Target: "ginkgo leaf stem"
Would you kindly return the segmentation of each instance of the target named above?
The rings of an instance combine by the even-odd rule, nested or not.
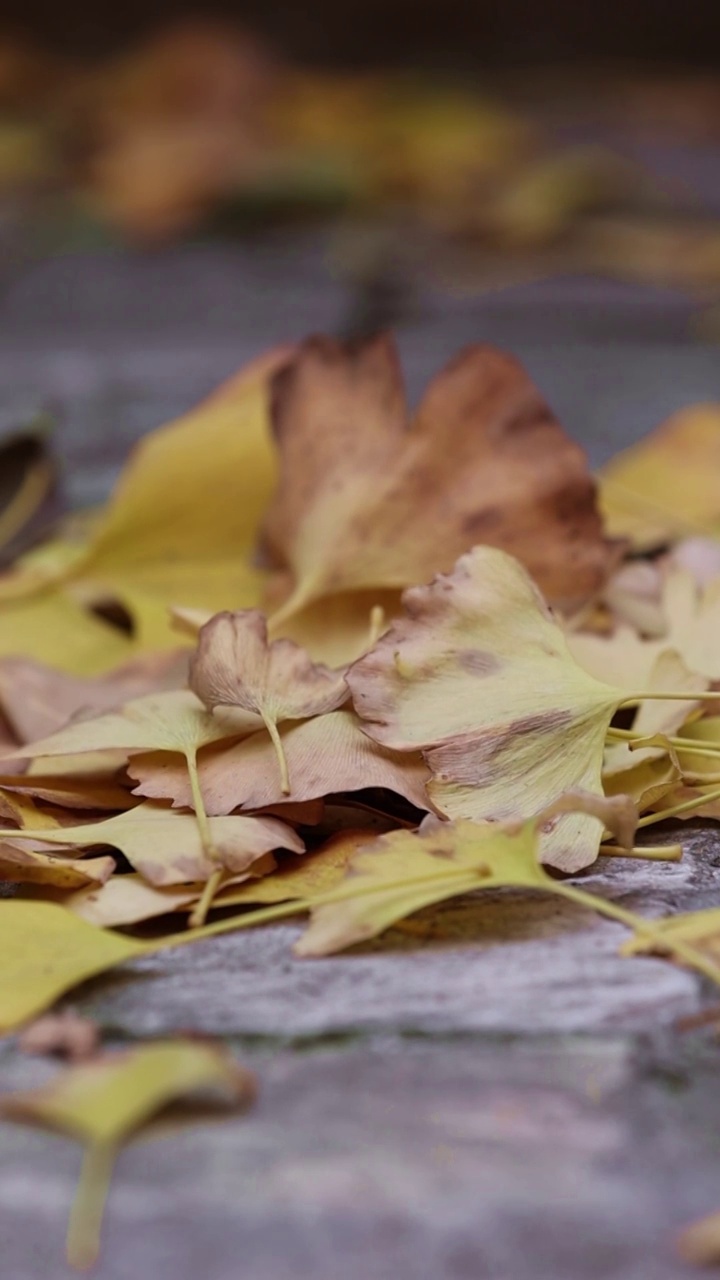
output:
[[[720,969],[692,946],[680,940],[674,940],[665,934],[657,921],[644,918],[627,911],[610,901],[585,892],[563,882],[554,882],[553,891],[576,903],[625,925],[635,933],[644,936],[663,950],[674,953],[716,984],[720,986]]]
[[[606,844],[600,846],[598,853],[603,856],[619,857],[652,861],[677,862],[682,859],[682,845],[676,844],[664,846],[640,846],[627,849],[618,845]]]
[[[660,700],[677,701],[700,701],[720,699],[720,691],[705,690],[703,691],[668,691],[656,692],[648,691],[629,694],[618,705],[622,707],[634,706],[649,700],[654,701]]]
[[[277,724],[264,709],[260,709],[260,714],[271,739],[279,765],[281,782],[281,790],[284,795],[289,795],[291,790],[288,767],[283,745]]]
[[[671,807],[646,815],[639,820],[637,824],[638,828],[647,826],[701,807],[705,804],[720,799],[720,787]]]
[[[718,758],[720,754],[720,742],[716,747],[709,744],[698,745],[696,740],[676,735],[663,735],[666,739],[668,744],[681,750],[687,754],[693,754],[709,758]],[[627,742],[632,749],[640,749],[656,747],[661,747],[662,744],[649,741],[647,739],[655,735],[640,734],[614,727],[610,727],[607,732],[607,736],[615,740]]]
[[[210,861],[217,865],[220,860],[213,838],[202,794],[197,767],[197,747],[191,746],[185,752],[185,756],[189,778],[194,809],[201,840],[205,854]]]
[[[115,1147],[106,1143],[94,1143],[85,1150],[79,1179],[69,1219],[66,1248],[68,1263],[77,1270],[89,1270],[98,1259],[103,1217],[116,1155]]]
[[[221,886],[225,873],[225,869],[219,866],[211,875],[206,882],[201,896],[195,905],[188,919],[188,928],[198,928],[204,925],[213,901]]]
[[[376,605],[371,608],[370,613],[369,631],[367,643],[367,649],[373,648],[385,630],[385,609],[380,605]]]

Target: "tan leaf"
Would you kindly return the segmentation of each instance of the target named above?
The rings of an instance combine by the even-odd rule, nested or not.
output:
[[[321,717],[281,726],[279,731],[292,783],[291,798],[298,803],[335,793],[381,788],[397,793],[422,810],[430,807],[425,790],[428,771],[419,754],[400,754],[371,741],[350,710],[339,710]],[[198,761],[200,784],[205,805],[209,814],[226,814],[237,808],[257,810],[276,805],[284,799],[272,747],[266,732],[255,734],[227,749],[203,752]],[[139,783],[134,793],[156,798],[172,799],[175,805],[186,808],[193,800],[186,773],[169,760],[156,757],[134,757],[127,770]]]
[[[279,759],[282,793],[291,794],[287,764],[277,726],[280,722],[302,720],[335,710],[350,697],[343,673],[313,663],[304,649],[286,638],[268,643],[266,617],[256,609],[233,613],[225,612],[215,615],[200,631],[197,649],[191,661],[189,682],[192,690],[208,709],[237,708],[261,716]]]
[[[54,856],[32,847],[26,847],[23,842],[7,839],[0,842],[0,880],[21,884],[34,884],[50,886],[65,890],[72,890],[90,884],[104,884],[115,870],[115,860],[109,856],[99,857],[82,861]]]
[[[210,832],[217,859],[209,858],[195,814],[178,812],[148,802],[133,809],[95,823],[57,828],[52,831],[24,831],[11,834],[14,841],[38,839],[61,846],[87,848],[103,845],[119,848],[135,868],[148,882],[158,886],[206,881],[220,866],[230,873],[244,872],[259,858],[276,849],[284,848],[299,853],[304,851],[304,843],[292,829],[277,819],[238,815],[210,819]]]
[[[83,719],[117,707],[131,699],[166,689],[180,689],[187,681],[187,653],[173,651],[134,659],[102,677],[86,678],[75,676],[27,658],[15,657],[0,660],[0,705],[20,742],[28,743],[52,734],[76,718]]]
[[[157,886],[149,883],[136,873],[112,877],[105,885],[84,888],[64,896],[62,905],[88,922],[102,928],[112,928],[131,925],[183,910],[189,910],[201,899],[205,887],[202,883],[186,885]],[[223,882],[223,891],[214,898],[213,907],[235,904],[231,895],[227,905],[223,894],[237,892],[237,887],[273,870],[276,864],[273,858],[269,856],[255,860],[247,873],[228,876]]]
[[[522,368],[510,357],[488,347],[467,347],[432,382],[414,419],[410,424],[396,351],[390,339],[382,337],[351,348],[320,338],[305,343],[295,361],[275,378],[274,421],[280,452],[280,482],[263,525],[265,544],[277,567],[293,571],[295,589],[279,615],[286,618],[323,596],[350,590],[404,587],[450,567],[458,555],[480,540],[516,553],[554,602],[579,603],[599,589],[616,556],[603,533],[582,451],[568,439]]]
[[[353,700],[370,736],[397,751],[422,750],[433,774],[427,790],[438,810],[452,818],[503,821],[534,817],[565,792],[580,790],[602,796],[601,771],[605,738],[612,716],[625,697],[622,691],[597,681],[579,667],[569,652],[566,638],[522,566],[504,552],[479,547],[459,560],[451,576],[440,576],[430,585],[405,592],[405,616],[347,674]],[[603,826],[591,815],[580,813],[554,819],[541,844],[543,862],[566,871],[577,870],[595,861]]]

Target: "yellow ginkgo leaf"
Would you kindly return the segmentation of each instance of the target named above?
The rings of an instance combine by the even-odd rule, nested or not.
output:
[[[31,656],[36,660],[82,676],[99,674],[127,660],[132,655],[132,645],[125,635],[87,612],[62,589],[50,587],[17,598],[3,599],[0,582],[0,656],[22,657]]]
[[[480,546],[459,560],[452,574],[404,593],[405,616],[346,674],[356,709],[365,722],[366,733],[396,751],[422,750],[433,774],[427,791],[439,811],[451,818],[510,821],[535,816],[565,792],[579,790],[602,796],[601,775],[605,737],[613,715],[627,695],[590,677],[573,659],[564,634],[521,564],[503,552]],[[566,871],[575,871],[595,861],[603,825],[592,815],[582,813],[559,816],[542,836],[542,861]]]
[[[102,517],[93,523],[86,542],[48,557],[33,555],[0,585],[0,654],[20,653],[84,675],[109,670],[140,647],[177,647],[178,637],[171,629],[169,607],[176,604],[214,610],[258,603],[264,577],[249,562],[256,528],[275,480],[275,460],[268,424],[267,391],[269,377],[289,359],[289,349],[272,351],[251,364],[188,415],[150,434],[135,450]],[[134,641],[94,620],[83,606],[110,598],[125,606],[138,627]]]
[[[52,845],[87,848],[103,845],[120,849],[139,873],[153,886],[167,886],[205,881],[214,874],[219,865],[230,874],[244,873],[258,860],[275,850],[284,849],[300,853],[304,851],[304,843],[293,829],[276,818],[241,815],[209,819],[210,835],[218,858],[210,860],[204,847],[195,814],[177,812],[149,801],[135,808],[98,822],[45,830],[0,831],[0,837],[18,842],[40,840]]]
[[[250,567],[249,558],[258,524],[274,484],[275,462],[267,415],[267,388],[269,376],[287,361],[290,351],[282,348],[258,359],[185,417],[149,435],[134,451],[87,553],[75,574],[106,588],[122,600],[125,587],[131,609],[133,590],[155,601],[216,610],[257,603],[263,577]],[[173,642],[168,620],[168,645]]]
[[[445,824],[429,816],[418,832],[398,831],[382,837],[352,857],[346,882],[312,908],[312,925],[294,948],[299,956],[321,956],[379,935],[394,923],[423,908],[473,890],[512,886],[557,893],[613,915],[613,906],[551,878],[539,862],[539,829],[553,816],[550,809],[547,813],[512,830],[495,824],[479,824],[461,820]],[[558,813],[578,809],[605,815],[631,842],[624,806],[589,797],[567,796],[558,804]]]
[[[683,536],[706,533],[720,534],[720,501],[716,479],[720,461],[720,405],[708,404],[689,407],[679,412],[637,444],[621,452],[602,469],[599,476],[601,506],[611,535],[629,538],[637,550],[646,550]]]
[[[86,1150],[78,1189],[69,1224],[67,1249],[69,1263],[83,1270],[93,1265],[98,1255],[103,1211],[117,1152],[122,1144],[133,1137],[168,1104],[211,1091],[236,1107],[251,1104],[255,1094],[255,1078],[228,1055],[224,1048],[211,1042],[177,1040],[150,1044],[105,1054],[61,1070],[50,1082],[35,1090],[5,1095],[0,1103],[0,1113],[8,1119],[38,1124],[65,1133],[83,1143]]]
[[[696,969],[720,986],[720,908],[711,908],[652,921],[652,928],[647,926],[637,929],[635,936],[623,945],[621,954],[630,955],[649,953],[664,955]]]
[[[303,720],[333,711],[350,697],[343,673],[314,663],[302,648],[289,639],[278,639],[268,643],[266,616],[256,610],[219,613],[202,627],[190,666],[189,686],[208,709],[237,707],[260,716],[268,731],[278,759],[282,792],[289,795],[291,791],[287,763],[278,729],[280,722]]]
[[[0,1032],[11,1030],[41,1013],[72,987],[118,964],[144,954],[146,947],[134,939],[97,929],[58,905],[47,902],[10,899],[0,901],[0,968],[3,978],[0,994]]]

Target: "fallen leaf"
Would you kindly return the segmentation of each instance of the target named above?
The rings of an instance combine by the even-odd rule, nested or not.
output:
[[[348,865],[357,852],[377,839],[376,833],[360,829],[350,829],[332,838],[319,849],[300,858],[284,859],[272,875],[247,880],[239,889],[228,886],[221,890],[214,902],[215,908],[257,903],[278,903],[290,900],[307,900],[333,889],[343,881]]]
[[[18,1047],[22,1052],[33,1055],[55,1054],[74,1062],[82,1061],[93,1056],[99,1044],[99,1028],[94,1022],[68,1009],[56,1014],[47,1014],[26,1027],[18,1039]]]
[[[602,796],[601,774],[605,737],[613,715],[627,695],[596,680],[579,667],[569,651],[566,638],[522,566],[502,551],[479,547],[459,560],[452,574],[404,593],[405,616],[346,674],[356,709],[365,722],[365,730],[378,742],[397,751],[422,751],[433,774],[427,792],[439,811],[451,818],[502,821],[533,817],[565,792],[580,790]],[[576,871],[594,862],[603,828],[594,816],[582,813],[559,818],[541,840],[543,862],[566,871]]]
[[[49,803],[64,806],[70,809],[109,810],[115,811],[133,806],[136,802],[128,790],[104,776],[97,776],[92,773],[66,775],[61,771],[51,774],[30,773],[0,775],[0,788],[9,795],[31,796]],[[89,769],[87,758],[83,757],[85,769]],[[66,757],[62,759],[62,764],[74,758]]]
[[[9,1031],[45,1011],[57,998],[76,985],[116,965],[145,953],[147,946],[130,938],[96,929],[55,903],[17,900],[0,900],[0,954],[3,982],[0,991],[0,1031]]]
[[[715,478],[720,462],[720,409],[716,404],[691,406],[679,412],[638,443],[616,455],[601,471],[599,477],[601,506],[611,535],[630,539],[637,550],[648,550],[681,537],[703,534],[720,534],[720,505]]]
[[[84,580],[105,587],[122,602],[127,592],[131,610],[134,591],[157,602],[218,610],[258,601],[261,577],[244,558],[250,550],[273,483],[275,467],[267,420],[267,388],[269,376],[287,362],[291,349],[285,348],[270,352],[250,364],[189,414],[147,436],[134,452],[82,564],[77,569]],[[168,616],[166,645],[173,644]],[[163,636],[152,635],[153,648]]]
[[[720,1263],[720,1212],[707,1216],[685,1227],[677,1238],[677,1251],[682,1259],[696,1266],[713,1266]]]
[[[273,485],[275,466],[267,419],[267,378],[288,360],[290,348],[271,351],[250,364],[190,414],[150,434],[134,452],[103,517],[93,525],[87,542],[50,564],[31,557],[0,585],[0,653],[26,656],[84,676],[110,670],[139,649],[177,646],[167,609],[176,603],[214,610],[258,603],[263,578],[248,560],[257,524]],[[133,641],[93,617],[84,606],[109,599],[126,605],[137,628]]]
[[[323,339],[310,339],[274,382],[274,421],[280,453],[280,481],[264,522],[264,543],[276,567],[294,574],[294,590],[277,615],[284,620],[321,597],[351,590],[405,587],[451,567],[457,556],[481,539],[517,554],[553,601],[568,604],[583,601],[601,586],[615,559],[615,550],[604,538],[582,452],[569,441],[523,370],[512,358],[488,347],[469,347],[431,383],[414,420],[410,425],[397,356],[392,340],[382,337],[351,348]]]
[[[550,877],[540,864],[538,834],[544,819],[528,822],[511,831],[494,824],[481,824],[460,820],[445,824],[432,816],[424,821],[418,832],[398,831],[382,837],[353,856],[344,885],[313,908],[310,927],[293,948],[301,956],[323,956],[378,935],[395,923],[425,907],[474,890],[509,886],[526,888],[573,897],[574,889]],[[568,808],[583,806],[584,800],[567,796]],[[589,895],[584,895],[586,903],[594,901]]]
[[[256,609],[231,613],[219,613],[201,628],[197,649],[191,660],[189,684],[194,693],[209,710],[238,707],[261,717],[269,734],[278,759],[282,793],[289,795],[291,790],[287,764],[278,728],[280,722],[303,720],[333,711],[348,699],[349,691],[342,673],[314,663],[303,649],[287,638],[268,643],[266,617]]]
[[[147,802],[133,809],[95,823],[57,828],[52,831],[36,831],[0,832],[0,836],[14,840],[41,839],[51,844],[75,847],[111,846],[121,850],[136,870],[152,885],[161,886],[206,881],[220,866],[228,873],[246,872],[253,862],[274,850],[283,848],[299,853],[304,852],[304,843],[290,827],[276,818],[241,815],[212,818],[209,823],[211,839],[217,857],[208,857],[195,814],[178,812]]]
[[[74,718],[84,719],[116,707],[132,699],[151,693],[184,687],[187,677],[187,653],[173,651],[132,659],[103,677],[85,678],[74,676],[26,657],[0,659],[0,705],[20,742],[28,743],[52,734]]]
[[[211,1090],[219,1093],[235,1107],[251,1104],[255,1094],[254,1077],[233,1060],[221,1046],[209,1042],[176,1040],[138,1046],[127,1050],[106,1053],[86,1063],[66,1067],[48,1083],[35,1090],[4,1095],[0,1103],[0,1112],[6,1119],[34,1123],[66,1133],[85,1144],[82,1171],[68,1229],[68,1262],[81,1269],[88,1269],[97,1260],[103,1212],[115,1159],[120,1146],[140,1131],[168,1103]]]
[[[116,863],[111,856],[98,857],[82,861],[54,856],[32,847],[24,847],[25,833],[17,833],[22,836],[22,842],[5,838],[0,843],[0,881],[21,884],[34,884],[50,886],[65,890],[73,890],[89,884],[104,884],[115,871]],[[46,840],[46,833],[35,833],[37,839]]]
[[[712,908],[684,914],[678,914],[650,922],[641,921],[634,937],[625,943],[620,951],[624,955],[634,955],[648,953],[668,956],[680,963],[696,969],[714,982],[720,985],[720,909]]]
[[[279,732],[292,783],[291,800],[301,802],[333,794],[381,787],[402,796],[417,808],[426,810],[430,807],[424,786],[430,773],[419,754],[399,753],[372,742],[351,710],[340,710],[306,721],[281,725]],[[198,759],[199,783],[208,814],[229,814],[233,809],[257,810],[280,804],[284,797],[277,771],[273,746],[264,730],[222,750],[202,752]],[[170,759],[153,756],[134,757],[127,767],[131,777],[139,782],[134,794],[160,799],[171,799],[176,807],[192,806],[192,793],[186,772]]]
[[[128,638],[119,631],[90,614],[71,598],[64,589],[48,587],[10,598],[3,598],[4,581],[0,579],[0,656],[32,657],[36,660],[82,676],[93,675],[117,666],[132,655],[132,645]]]
[[[114,876],[103,885],[78,890],[62,897],[61,905],[101,929],[132,925],[179,911],[192,909],[202,897],[205,887],[204,883],[159,887],[149,883],[138,874],[127,874],[120,876]],[[228,905],[224,897],[225,892],[232,894],[236,888],[275,869],[275,859],[269,855],[253,862],[248,872],[228,876],[223,882],[223,889],[214,898],[212,908]],[[229,905],[235,905],[231,895]]]

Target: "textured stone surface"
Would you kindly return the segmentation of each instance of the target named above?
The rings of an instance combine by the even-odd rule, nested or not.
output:
[[[122,1154],[109,1207],[102,1274],[108,1280],[133,1280],[140,1275],[287,1280],[311,1275],[316,1280],[387,1280],[399,1276],[414,1280],[535,1280],[539,1276],[562,1280],[678,1280],[690,1274],[673,1255],[673,1233],[720,1178],[720,1151],[707,1123],[719,1119],[713,1062],[689,1069],[657,1053],[648,1064],[638,1046],[617,1038],[414,1044],[394,1042],[255,1059],[263,1084],[261,1101],[252,1115],[138,1144]],[[58,1259],[79,1154],[64,1140],[7,1128],[0,1168],[0,1217],[5,1275],[36,1280],[67,1274]],[[10,1057],[3,1078],[27,1080],[28,1070]],[[661,1069],[685,1095],[681,1109]]]

